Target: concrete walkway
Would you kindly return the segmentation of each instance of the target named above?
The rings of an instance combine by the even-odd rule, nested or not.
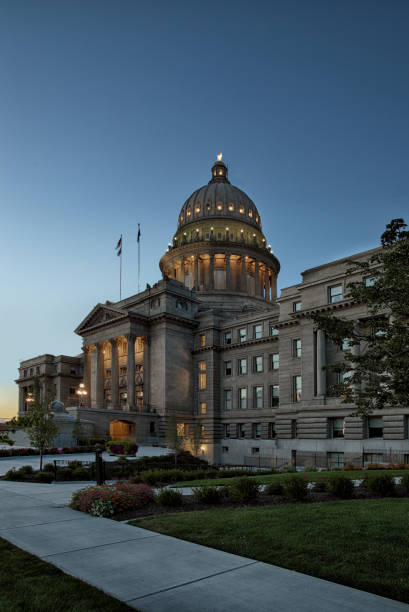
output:
[[[17,546],[55,565],[67,573],[86,581],[143,612],[325,612],[408,612],[409,605],[277,567],[102,518],[94,518],[66,507],[73,491],[79,488],[78,483],[45,485],[2,481],[0,485],[0,535]]]

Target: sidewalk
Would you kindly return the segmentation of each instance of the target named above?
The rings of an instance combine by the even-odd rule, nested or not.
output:
[[[66,507],[73,491],[79,488],[78,483],[49,485],[9,482],[0,482],[0,536],[29,552],[144,612],[324,612],[409,612],[408,605],[292,571],[212,549],[106,519],[92,517]]]

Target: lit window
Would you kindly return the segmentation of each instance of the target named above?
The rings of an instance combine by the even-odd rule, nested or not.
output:
[[[279,354],[277,353],[271,355],[271,368],[272,370],[276,370],[279,369]]]
[[[224,375],[226,376],[230,376],[232,373],[232,362],[230,361],[225,361],[224,364]]]
[[[254,388],[254,407],[255,409],[259,409],[263,408],[263,386],[257,386],[255,387]]]
[[[248,215],[251,219],[253,216],[253,211],[250,209],[249,208]]]
[[[232,335],[231,331],[224,333],[224,344],[228,345],[232,343]]]
[[[246,409],[247,407],[247,388],[240,388],[239,391],[239,408],[242,409]]]
[[[191,215],[191,211],[189,208],[187,211],[187,216],[190,217]]]
[[[259,423],[253,423],[252,428],[253,438],[255,439],[259,439],[261,436],[261,424]]]
[[[230,424],[224,424],[224,437],[226,438],[230,438]]]
[[[200,206],[196,206],[195,211],[196,213],[200,213]]]
[[[368,417],[367,422],[368,438],[383,438],[383,424],[382,417]]]
[[[329,290],[329,303],[335,303],[340,301],[343,299],[342,290],[342,285],[336,285],[338,286],[330,287]]]
[[[206,211],[209,212],[211,208],[211,206],[208,202],[206,205]]]
[[[183,423],[177,423],[177,436],[179,437],[183,437],[185,434],[185,424]]]
[[[271,407],[275,407],[279,405],[279,385],[273,385],[271,386],[270,387],[270,405]]]
[[[293,377],[293,393],[294,401],[297,402],[301,401],[302,383],[302,377],[298,375]]]
[[[202,414],[206,414],[207,412],[207,406],[206,402],[201,402],[200,405],[200,413]]]
[[[240,214],[244,214],[245,212],[244,206],[240,206],[239,209]]]
[[[200,344],[202,347],[206,345],[206,336],[205,334],[201,334],[200,337]]]
[[[272,326],[270,328],[270,335],[273,336],[277,336],[279,334],[279,330],[276,328]]]
[[[295,339],[292,341],[293,351],[293,357],[300,358],[301,358],[302,350],[302,343],[301,339]]]
[[[302,310],[302,302],[300,301],[295,301],[297,302],[293,302],[293,312],[298,312]]]
[[[243,358],[238,360],[238,373],[243,375],[246,374],[247,374],[247,359],[245,358]]]
[[[241,343],[247,340],[247,335],[246,328],[242,328],[240,329],[239,330],[239,342]]]
[[[229,207],[229,211],[234,211],[234,204],[230,203],[228,209]]]
[[[206,362],[202,361],[198,363],[198,382],[199,390],[203,390],[206,389]]]
[[[223,207],[222,203],[220,202],[218,203],[217,204],[217,210],[221,211]]]
[[[259,373],[263,371],[263,357],[261,356],[255,356],[253,359],[253,371],[257,373]]]
[[[224,390],[224,409],[227,410],[231,410],[232,408],[232,391],[231,389],[228,389]]]
[[[256,339],[260,339],[262,336],[262,325],[260,324],[258,324],[253,326],[253,338]]]
[[[336,417],[337,418],[331,418],[329,419],[330,431],[330,437],[333,438],[344,438],[344,418],[340,418]]]

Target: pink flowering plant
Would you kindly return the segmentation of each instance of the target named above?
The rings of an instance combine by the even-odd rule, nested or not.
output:
[[[93,486],[87,487],[78,491],[73,494],[71,502],[71,507],[77,510],[91,514],[95,516],[104,516],[108,517],[118,513],[139,509],[152,501],[154,496],[152,488],[144,484],[133,484],[125,482],[121,482],[111,485]]]

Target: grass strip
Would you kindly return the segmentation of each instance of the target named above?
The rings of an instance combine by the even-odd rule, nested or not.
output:
[[[409,499],[360,500],[279,506],[232,509],[228,508],[158,516],[132,521],[133,525],[210,547],[293,570],[409,603],[409,532],[408,528],[409,510]]]
[[[66,574],[54,566],[16,547],[0,537],[0,610],[11,612],[19,611],[28,612],[87,612],[101,610],[105,612],[123,612],[134,609],[84,582]]]

